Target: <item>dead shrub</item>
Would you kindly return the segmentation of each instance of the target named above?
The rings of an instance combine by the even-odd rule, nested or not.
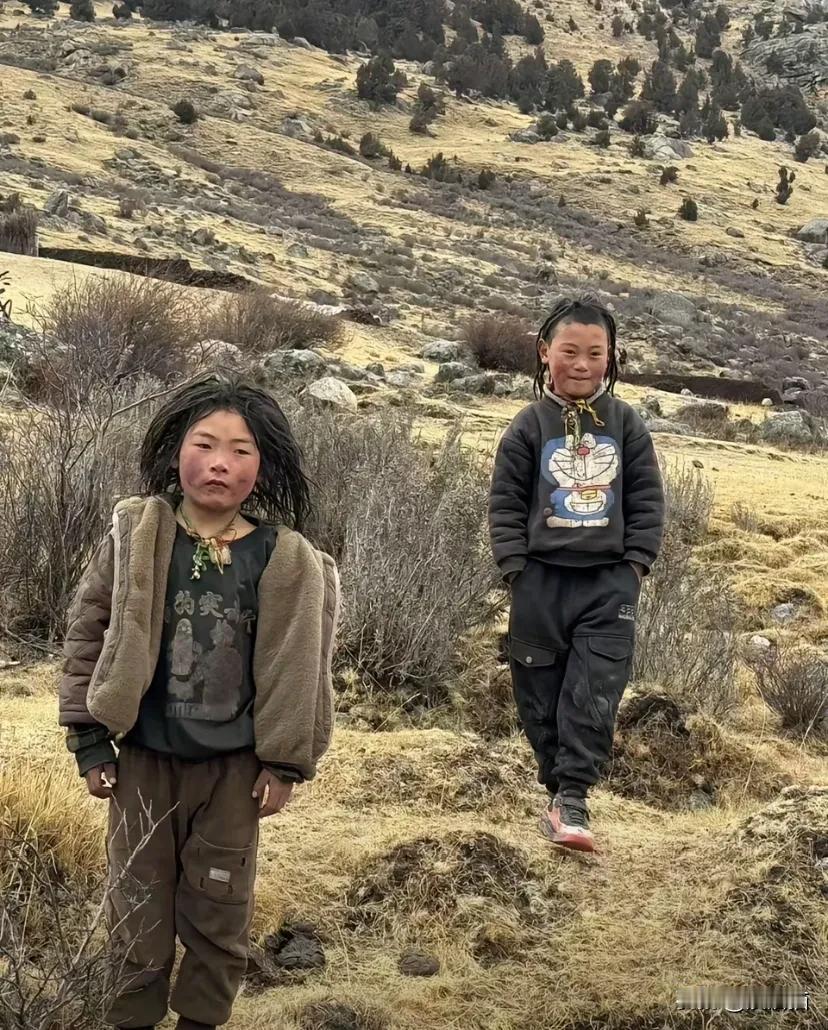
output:
[[[0,576],[5,587],[0,595],[0,629],[22,640],[54,642],[62,638],[66,610],[85,564],[106,530],[114,501],[135,488],[136,459],[145,426],[154,409],[157,384],[144,380],[118,392],[100,390],[90,395],[86,405],[73,395],[71,380],[65,379],[63,396],[52,406],[29,404],[0,435],[0,516],[5,531],[0,538]]]
[[[27,208],[18,208],[0,216],[0,251],[23,255],[36,256],[38,252],[37,230],[38,226],[38,215],[34,210]]]
[[[188,352],[198,338],[199,313],[194,300],[171,284],[148,278],[108,278],[92,275],[56,292],[44,309],[35,311],[35,320],[44,337],[42,345],[32,357],[22,383],[25,392],[36,401],[55,403],[65,396],[67,380],[71,381],[71,393],[76,403],[84,403],[95,388],[116,389],[131,380],[147,376],[166,382],[183,373],[188,366]]]
[[[693,544],[700,542],[706,534],[712,506],[712,489],[708,480],[691,467],[670,470],[665,476],[666,517],[664,538],[660,555],[643,587],[637,618],[637,640],[633,677],[637,681],[657,684],[670,694],[716,717],[725,715],[738,701],[735,677],[737,662],[737,603],[724,571],[708,566],[702,567],[693,560]]]
[[[730,511],[730,517],[734,526],[748,533],[757,534],[762,531],[759,517],[755,508],[744,502],[739,501],[732,503]]]
[[[448,683],[462,660],[456,642],[465,632],[490,618],[489,595],[496,579],[488,550],[485,515],[489,483],[488,465],[476,454],[461,446],[459,432],[450,432],[437,450],[420,445],[414,437],[411,417],[396,412],[359,420],[308,410],[291,421],[305,453],[308,470],[316,485],[315,512],[307,533],[339,563],[345,600],[338,658],[341,667],[354,668],[365,685],[380,691],[404,691],[407,703],[443,703],[448,698]]]
[[[60,846],[62,835],[54,832],[43,817],[42,808],[53,795],[62,798],[64,813],[68,774],[41,773],[20,765],[0,780],[0,1014],[3,1027],[38,1030],[69,1026],[79,1030],[95,1030],[103,1024],[105,1015],[115,995],[130,988],[133,980],[125,968],[125,956],[117,952],[115,928],[106,926],[105,914],[111,892],[129,887],[133,913],[147,903],[148,893],[129,872],[131,858],[120,876],[107,879],[99,865],[83,870],[66,866]],[[156,827],[151,817],[132,857],[144,846]]]
[[[809,736],[828,741],[828,664],[825,654],[798,642],[780,641],[758,655],[752,655],[749,660],[755,674],[759,691],[766,704],[780,716],[783,730],[804,738]]]
[[[227,295],[205,319],[202,330],[202,337],[222,340],[237,345],[246,355],[257,356],[285,349],[306,349],[316,345],[335,350],[345,341],[345,328],[341,319],[324,313],[301,301],[276,297],[266,288],[259,288],[245,292]]]
[[[530,324],[519,317],[507,314],[487,314],[472,318],[464,327],[462,338],[465,345],[475,356],[481,368],[490,370],[534,374],[536,366],[535,335]]]
[[[326,999],[306,1003],[297,1013],[301,1030],[386,1030],[391,1024],[391,1018],[386,1012],[362,1002],[345,1002],[334,999]]]

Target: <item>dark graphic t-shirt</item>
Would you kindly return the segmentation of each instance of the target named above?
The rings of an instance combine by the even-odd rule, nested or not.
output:
[[[259,525],[253,532],[230,545],[232,559],[222,572],[209,563],[198,579],[191,579],[195,542],[180,526],[177,531],[169,573],[160,656],[152,682],[141,703],[136,724],[125,737],[123,742],[194,760],[254,747],[253,708],[255,692],[252,669],[256,630],[258,584],[276,543],[276,527]]]

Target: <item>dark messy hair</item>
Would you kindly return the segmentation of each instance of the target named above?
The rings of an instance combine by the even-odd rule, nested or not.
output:
[[[540,355],[540,344],[550,341],[559,326],[574,323],[585,325],[600,325],[606,329],[609,343],[609,358],[604,380],[608,393],[613,392],[618,376],[618,367],[616,349],[616,323],[611,313],[597,298],[590,294],[585,294],[573,297],[560,297],[538,332],[536,340],[536,352],[537,364],[534,382],[534,393],[539,400],[542,396],[545,379],[545,368]]]
[[[261,515],[267,521],[284,523],[300,530],[311,512],[309,483],[302,466],[302,454],[283,412],[272,396],[241,376],[213,372],[200,377],[179,390],[155,415],[146,433],[141,450],[140,469],[142,488],[148,494],[176,493],[181,491],[177,473],[172,464],[179,454],[186,433],[198,421],[217,411],[233,411],[245,420],[257,444],[261,463],[257,484],[245,503],[244,508]]]

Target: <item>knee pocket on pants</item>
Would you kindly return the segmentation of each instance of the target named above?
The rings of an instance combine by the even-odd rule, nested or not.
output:
[[[215,845],[195,832],[186,843],[182,852],[182,862],[185,876],[190,886],[197,894],[216,902],[228,904],[246,904],[250,897],[255,876],[256,842],[240,848]]]
[[[509,652],[512,659],[526,668],[545,668],[555,665],[560,656],[559,652],[550,648],[522,641],[512,636],[509,642]]]
[[[625,637],[596,635],[586,638],[586,660],[589,710],[597,725],[613,725],[620,701],[629,678],[634,647],[633,639]]]

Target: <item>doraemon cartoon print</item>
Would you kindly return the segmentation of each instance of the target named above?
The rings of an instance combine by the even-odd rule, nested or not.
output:
[[[615,499],[611,486],[618,473],[620,456],[618,445],[612,438],[585,433],[577,442],[574,435],[553,439],[545,445],[541,458],[542,477],[555,487],[550,496],[550,507],[543,509],[548,527],[606,527],[609,523],[609,514]]]

